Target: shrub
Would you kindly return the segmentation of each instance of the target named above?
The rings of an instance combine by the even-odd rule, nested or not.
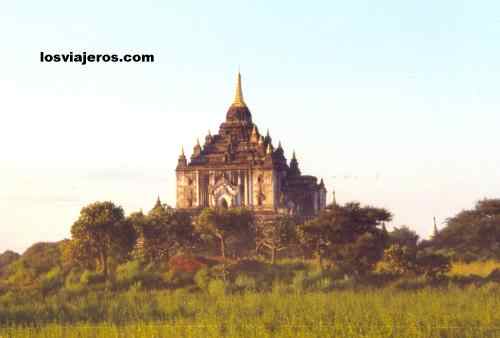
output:
[[[382,260],[377,263],[377,271],[382,272],[397,274],[401,275],[410,273],[416,271],[416,262],[415,251],[411,248],[397,244],[394,244],[387,248],[384,252]]]
[[[194,283],[194,273],[192,272],[188,272],[176,270],[172,270],[163,274],[162,278],[163,282],[166,282],[170,288],[184,287],[190,285]]]
[[[425,254],[417,258],[417,270],[426,277],[433,279],[440,277],[450,271],[451,266],[449,257],[443,255],[437,254]]]
[[[88,270],[85,270],[81,275],[80,280],[80,284],[84,286],[88,286],[94,284],[101,283],[105,281],[104,275],[101,273]]]
[[[298,271],[295,275],[292,280],[292,285],[291,285],[294,291],[298,293],[301,293],[305,291],[307,287],[307,273],[304,271]]]
[[[142,267],[140,261],[136,260],[132,260],[118,266],[115,273],[116,281],[119,286],[127,286],[139,280],[142,272],[143,272]]]
[[[208,290],[208,286],[211,279],[210,273],[208,268],[203,268],[199,270],[198,270],[195,275],[194,277],[194,281],[197,287],[201,290],[206,291]]]
[[[222,280],[216,279],[209,281],[208,288],[208,293],[213,296],[224,296],[226,293],[226,287],[225,283]]]
[[[500,282],[500,268],[497,268],[491,272],[488,276],[487,279],[491,281]]]
[[[201,269],[210,265],[210,263],[205,259],[198,257],[191,256],[185,255],[178,255],[171,258],[168,263],[169,269],[170,271],[174,271],[185,272],[193,274],[197,271]]]
[[[64,276],[60,267],[55,267],[42,277],[40,281],[40,287],[41,291],[45,294],[56,289],[60,288],[64,283]]]
[[[390,284],[390,287],[401,290],[418,290],[424,288],[429,285],[428,284],[428,280],[424,277],[409,277],[405,278],[402,278]]]
[[[245,274],[242,274],[238,275],[235,281],[235,284],[238,289],[245,291],[256,291],[257,289],[257,284],[255,278],[249,276]]]

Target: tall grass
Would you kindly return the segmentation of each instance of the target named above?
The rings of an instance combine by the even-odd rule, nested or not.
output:
[[[282,288],[276,288],[271,292],[264,293],[246,292],[235,294],[201,292],[191,293],[185,290],[171,291],[143,291],[133,290],[117,294],[103,292],[99,294],[94,293],[72,298],[57,296],[37,300],[34,304],[14,302],[0,306],[0,337],[69,337],[282,337],[496,337],[500,335],[500,288],[498,284],[489,283],[481,287],[434,289],[404,292],[388,288],[375,291],[343,291],[302,293],[288,292]]]

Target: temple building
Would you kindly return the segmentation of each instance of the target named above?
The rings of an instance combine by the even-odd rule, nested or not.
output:
[[[285,213],[301,216],[313,216],[326,206],[326,188],[322,179],[319,183],[316,177],[302,174],[294,151],[292,158],[288,164],[281,142],[275,147],[268,130],[266,135],[261,134],[258,127],[252,122],[252,115],[243,98],[241,76],[238,72],[235,97],[227,112],[225,121],[220,125],[218,134],[208,133],[202,145],[198,140],[188,161],[183,149],[179,157],[176,172],[176,192],[177,196],[176,207],[195,213],[206,207],[246,207],[254,210],[257,215],[266,216],[273,216]]]

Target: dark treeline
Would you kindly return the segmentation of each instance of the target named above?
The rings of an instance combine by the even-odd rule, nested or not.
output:
[[[468,262],[478,260],[500,260],[500,199],[486,199],[478,202],[474,209],[462,211],[447,220],[446,226],[440,230],[436,229],[429,240],[421,240],[415,231],[405,226],[397,227],[388,232],[385,225],[393,217],[388,210],[351,202],[344,205],[330,205],[315,218],[306,220],[284,214],[271,221],[261,222],[249,209],[205,209],[197,216],[170,207],[158,201],[149,212],[135,212],[126,216],[124,210],[110,201],[93,203],[83,207],[78,218],[71,227],[71,239],[55,243],[37,243],[21,255],[8,251],[0,256],[0,295],[9,290],[36,289],[45,294],[62,289],[79,290],[98,284],[105,288],[118,288],[138,282],[145,287],[174,287],[190,281],[202,289],[211,278],[234,281],[239,273],[261,270],[278,274],[282,273],[294,275],[297,271],[282,272],[277,260],[289,259],[316,265],[319,270],[346,279],[370,279],[375,275],[393,278],[404,276],[422,277],[431,280],[439,280],[448,272],[453,261]]]

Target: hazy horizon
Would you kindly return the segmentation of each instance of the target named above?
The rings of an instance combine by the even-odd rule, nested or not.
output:
[[[175,168],[182,144],[189,157],[197,138],[203,140],[209,129],[216,134],[233,97],[236,74],[241,67],[245,100],[261,133],[269,129],[275,145],[280,140],[288,160],[295,149],[302,172],[325,179],[330,204],[334,187],[338,202],[356,201],[389,209],[395,216],[390,226],[408,225],[424,238],[432,234],[434,215],[443,228],[445,219],[473,206],[478,199],[500,197],[499,115],[500,47],[497,41],[500,32],[499,3],[490,1],[399,2],[395,1],[315,2],[306,6],[287,2],[226,2],[214,3],[148,1],[141,3],[112,1],[104,3],[94,0],[83,3],[15,1],[0,4],[0,28],[4,33],[0,47],[0,150],[0,253],[8,249],[20,252],[38,241],[56,241],[69,237],[71,224],[77,219],[81,207],[96,200],[110,200],[124,207],[127,214],[140,209],[149,210],[159,195],[165,203],[175,206]],[[115,64],[39,63],[40,51],[48,53],[138,53],[155,54],[155,63]]]

